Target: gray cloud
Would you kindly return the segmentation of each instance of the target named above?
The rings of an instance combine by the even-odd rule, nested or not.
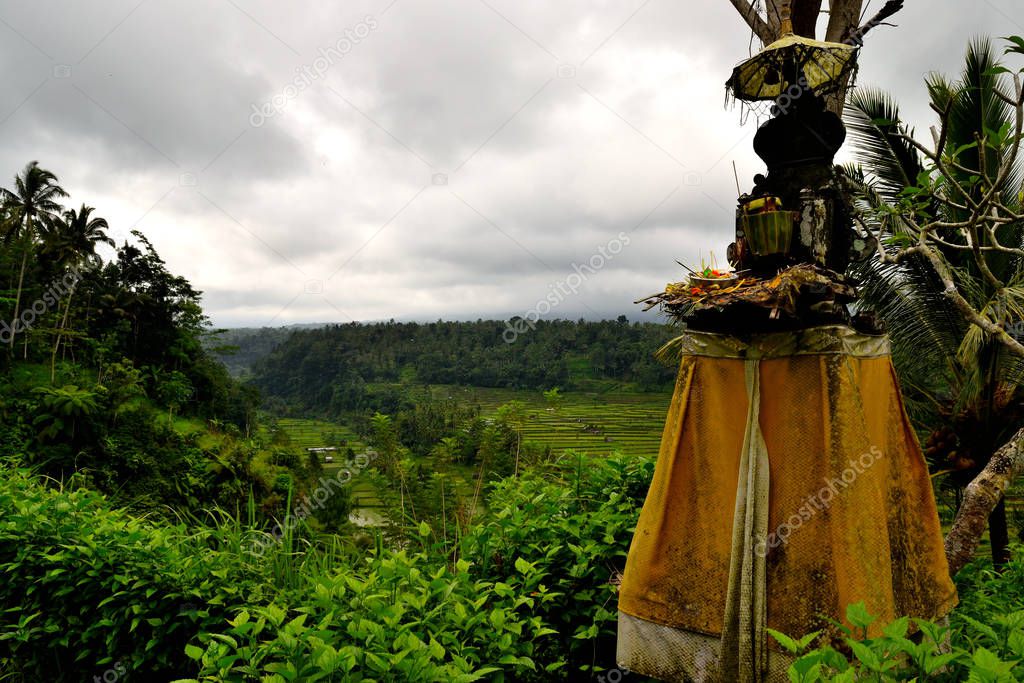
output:
[[[745,187],[761,166],[749,146],[755,122],[740,126],[740,111],[722,108],[727,73],[747,54],[750,36],[726,0],[699,3],[511,0],[421,0],[279,3],[262,0],[130,0],[88,4],[59,0],[31,3],[0,0],[0,61],[5,87],[0,97],[0,170],[11,176],[32,158],[58,173],[74,200],[94,204],[122,239],[135,226],[149,236],[171,266],[205,292],[206,308],[218,325],[396,318],[437,319],[521,314],[622,230],[632,242],[552,313],[564,317],[639,313],[632,301],[680,275],[675,259],[696,261],[713,250],[721,260],[732,234],[733,161]],[[878,28],[868,36],[859,81],[895,92],[920,131],[931,122],[921,78],[928,70],[957,71],[967,39],[976,34],[1024,33],[1011,0],[977,2],[910,3],[898,17],[899,28]],[[258,127],[251,126],[252,109],[270,101],[369,16],[376,26]]]

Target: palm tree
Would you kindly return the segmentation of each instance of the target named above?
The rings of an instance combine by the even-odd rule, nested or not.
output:
[[[44,253],[57,258],[64,268],[89,262],[97,263],[96,246],[102,243],[114,247],[115,243],[105,232],[109,225],[106,219],[92,216],[94,208],[83,204],[78,210],[72,209],[65,211],[61,216],[47,222],[43,229]]]
[[[995,451],[1024,423],[1024,360],[1012,355],[991,335],[968,323],[954,309],[929,261],[918,255],[890,265],[873,260],[854,269],[862,284],[862,304],[875,311],[887,326],[893,346],[893,355],[911,415],[918,423],[934,428],[925,452],[934,468],[949,473],[959,501],[961,489],[981,470]],[[931,217],[958,222],[957,212],[912,189],[920,184],[926,165],[909,139],[914,133],[900,119],[899,108],[891,96],[866,88],[851,95],[845,115],[858,165],[847,170],[864,188],[858,202],[873,208],[889,208],[894,219],[879,218],[872,228],[881,232],[886,249],[895,252],[912,238],[894,217],[909,202]],[[957,82],[933,74],[926,80],[933,110],[946,113],[944,154],[956,161],[948,166],[966,188],[981,169],[996,167],[1010,152],[1013,137],[1005,135],[1014,113],[995,93],[1002,81],[993,47],[988,40],[977,40],[969,44],[964,71]],[[1008,326],[1024,318],[1024,262],[1015,255],[986,253],[986,259],[977,259],[965,240],[951,237],[941,252],[956,278],[956,285],[974,308],[998,324]],[[994,564],[1001,565],[1009,558],[1005,508],[1001,501],[988,520]],[[1021,174],[1018,168],[998,190],[1005,205],[1019,210],[1021,203]],[[1009,224],[999,227],[997,237],[1002,244],[1024,247],[1024,225]],[[971,239],[984,247],[990,238],[976,232]]]
[[[79,210],[70,209],[62,217],[46,221],[43,233],[43,253],[51,257],[61,270],[87,264],[98,265],[101,261],[96,251],[97,245],[103,243],[114,247],[114,242],[104,231],[110,227],[105,219],[91,216],[94,208],[83,204]],[[55,364],[62,337],[62,331],[66,328],[74,292],[73,288],[68,294],[65,304],[65,310],[57,332],[51,359],[51,384],[55,379]]]
[[[3,228],[5,243],[23,241],[22,250],[22,258],[18,283],[13,320],[17,321],[19,317],[24,278],[29,253],[40,231],[40,221],[53,218],[62,210],[58,200],[69,195],[60,187],[54,174],[39,167],[37,161],[31,161],[20,174],[15,176],[15,190],[0,188],[0,201],[4,204],[9,218]],[[11,349],[13,353],[16,330],[12,329]]]

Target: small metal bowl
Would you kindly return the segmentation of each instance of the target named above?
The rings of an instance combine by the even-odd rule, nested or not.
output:
[[[734,273],[730,273],[723,277],[716,277],[708,278],[695,275],[690,275],[689,279],[691,286],[704,288],[714,285],[723,285],[730,284],[736,280],[738,276]]]

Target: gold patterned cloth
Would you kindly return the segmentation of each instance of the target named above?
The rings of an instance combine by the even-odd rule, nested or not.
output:
[[[692,331],[682,338],[682,359],[654,476],[634,535],[619,596],[618,662],[629,670],[665,680],[726,681],[784,680],[787,661],[766,635],[766,626],[796,637],[817,630],[836,636],[827,619],[843,620],[847,605],[862,601],[878,618],[871,634],[901,615],[934,619],[944,616],[956,603],[955,589],[948,574],[938,517],[925,461],[904,409],[885,337],[862,335],[847,327],[834,326],[741,338]]]

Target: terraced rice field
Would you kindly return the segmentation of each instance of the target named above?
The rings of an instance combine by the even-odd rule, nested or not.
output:
[[[278,418],[277,423],[289,436],[292,446],[303,449],[312,447],[333,446],[339,446],[338,440],[342,439],[347,442],[347,447],[351,447],[358,453],[365,447],[352,430],[346,426],[320,420],[288,418]],[[344,456],[343,448],[340,456]]]
[[[343,466],[346,456],[345,449],[351,447],[357,454],[365,451],[366,445],[360,441],[354,432],[346,426],[320,420],[307,419],[279,418],[277,422],[280,428],[288,434],[293,447],[303,449],[312,447],[339,446],[339,440],[346,440],[346,445],[333,454],[335,461],[331,463],[324,463],[324,474],[329,476]],[[359,526],[378,526],[384,523],[378,509],[384,505],[373,485],[353,471],[355,477],[352,483],[352,496],[354,507],[349,518]]]
[[[551,409],[541,392],[498,389],[455,387],[432,387],[431,394],[436,398],[449,396],[471,405],[478,405],[484,415],[492,414],[502,404],[517,400],[526,404],[526,419],[523,426],[524,440],[551,447],[553,451],[573,449],[593,454],[608,454],[617,450],[629,455],[657,456],[664,422],[671,396],[667,393],[650,394],[609,392],[605,393],[567,392],[559,408]]]

